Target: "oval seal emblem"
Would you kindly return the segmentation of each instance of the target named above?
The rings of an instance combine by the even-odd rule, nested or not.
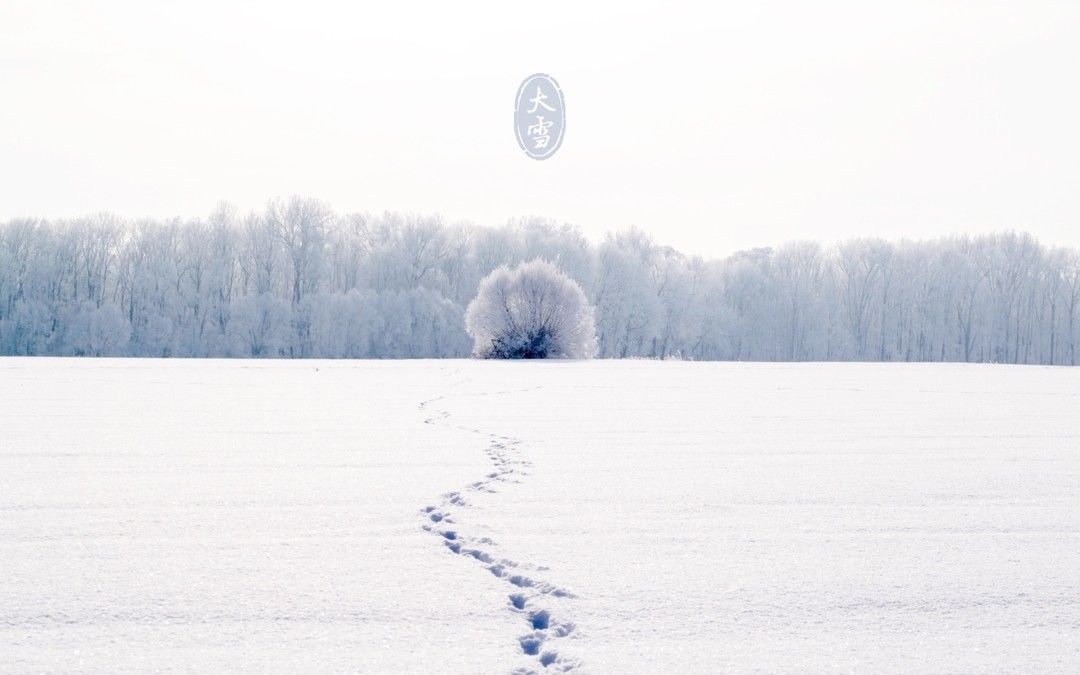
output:
[[[565,101],[558,83],[551,77],[541,72],[527,77],[518,89],[515,105],[515,130],[518,143],[529,157],[539,160],[547,159],[560,147],[565,131]]]

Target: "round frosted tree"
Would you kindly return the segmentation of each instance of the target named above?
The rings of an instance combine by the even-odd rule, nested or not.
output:
[[[477,296],[468,306],[465,316],[466,330],[474,342],[473,355],[479,358],[528,359],[556,358],[583,359],[595,357],[597,349],[594,313],[579,285],[548,262],[539,259],[519,265],[513,269],[503,266],[493,271],[481,281]]]

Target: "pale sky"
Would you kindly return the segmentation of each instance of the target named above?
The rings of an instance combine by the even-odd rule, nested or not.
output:
[[[0,220],[16,216],[64,217],[106,210],[129,216],[204,216],[222,199],[245,210],[261,208],[270,197],[300,194],[322,198],[338,212],[400,210],[493,225],[521,215],[541,215],[577,224],[593,239],[614,228],[637,225],[660,242],[709,257],[803,237],[829,242],[856,236],[919,237],[1023,228],[1049,244],[1080,244],[1080,2],[891,2],[693,3],[492,2],[468,11],[462,3],[292,3],[3,0],[0,6]],[[559,152],[546,161],[529,160],[517,145],[513,127],[514,97],[521,80],[538,71],[557,78],[566,99],[567,130]]]

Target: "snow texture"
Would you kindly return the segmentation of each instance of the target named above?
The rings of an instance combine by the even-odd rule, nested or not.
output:
[[[0,359],[0,669],[7,671],[86,671],[639,672],[805,671],[1076,672],[1080,663],[1080,384],[1075,370],[1037,367],[875,364],[714,364],[638,361],[432,361],[386,362]]]

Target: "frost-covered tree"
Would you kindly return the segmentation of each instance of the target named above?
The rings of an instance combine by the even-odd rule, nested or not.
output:
[[[104,214],[69,220],[16,219],[0,223],[0,355],[233,356],[359,358],[436,358],[468,355],[473,341],[465,330],[464,312],[482,280],[496,268],[545,259],[579,284],[594,308],[599,357],[771,360],[985,361],[1074,365],[1080,362],[1080,251],[1052,249],[1021,233],[945,238],[919,242],[854,241],[834,246],[800,243],[743,251],[719,260],[700,260],[653,242],[645,233],[630,228],[593,244],[575,227],[536,217],[513,220],[497,228],[445,222],[438,216],[398,213],[337,215],[320,202],[299,197],[269,203],[261,212],[241,213],[223,204],[205,219],[127,220]]]
[[[291,309],[287,301],[268,292],[258,295],[250,295],[234,300],[231,310],[232,318],[229,328],[234,342],[234,355],[246,357],[274,357],[286,355],[288,347],[288,333],[291,321]]]
[[[503,265],[481,281],[477,295],[465,312],[465,328],[474,341],[474,355],[480,358],[524,359],[543,358],[593,358],[597,349],[593,310],[580,286],[550,263],[537,259],[511,269]]]
[[[67,322],[67,341],[70,354],[80,356],[101,356],[122,355],[131,335],[130,327],[118,307],[111,303],[106,303],[99,307],[93,301],[87,300],[80,305]]]
[[[602,356],[620,358],[650,356],[650,350],[656,335],[662,309],[655,275],[652,271],[653,244],[641,231],[634,229],[608,237],[598,248],[595,299],[600,336],[600,352]]]

